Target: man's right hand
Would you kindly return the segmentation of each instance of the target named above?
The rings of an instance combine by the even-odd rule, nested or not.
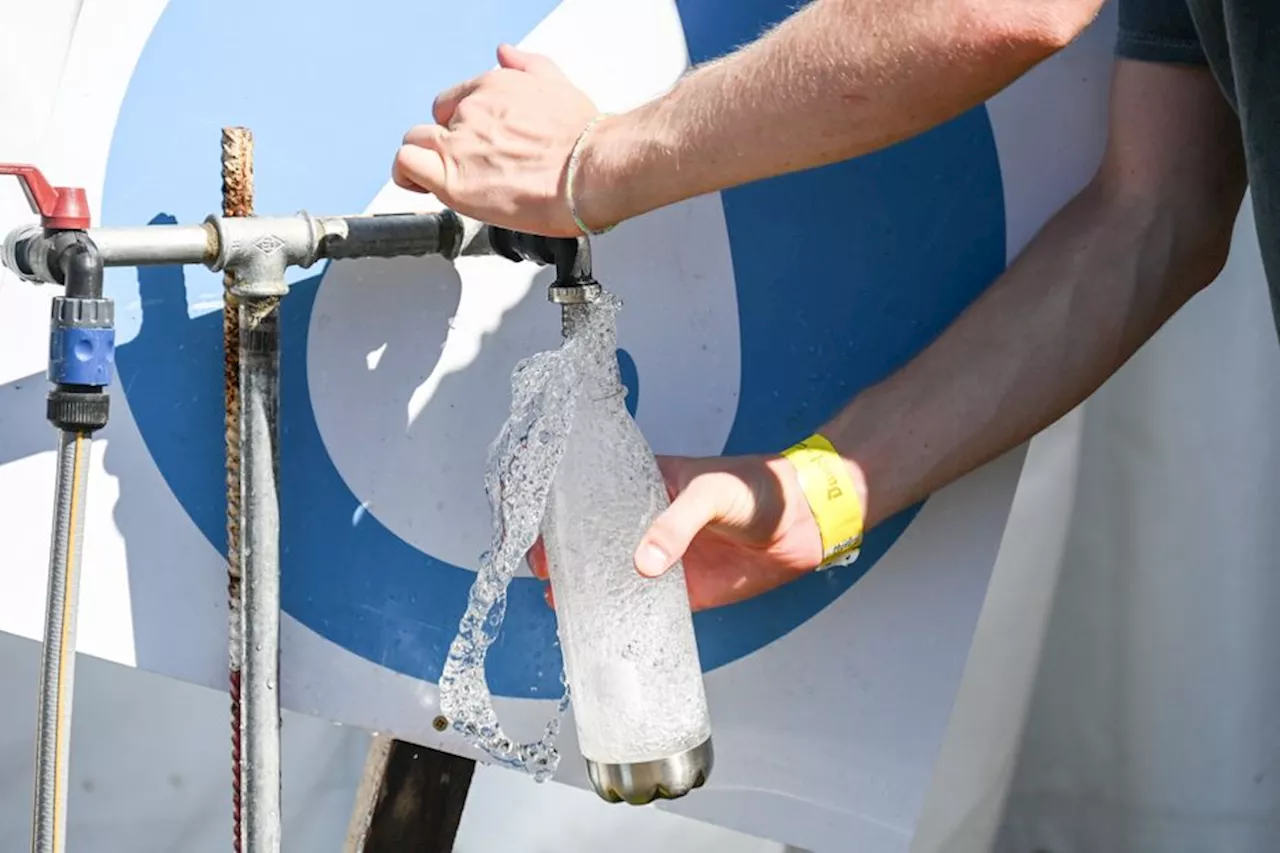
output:
[[[646,577],[658,577],[682,558],[692,609],[699,610],[726,605],[759,595],[813,571],[823,559],[820,533],[791,463],[780,456],[699,457],[658,457],[672,503],[669,508],[658,517],[642,539],[635,556],[636,570]],[[548,580],[547,558],[539,540],[530,553],[529,562],[536,577]]]

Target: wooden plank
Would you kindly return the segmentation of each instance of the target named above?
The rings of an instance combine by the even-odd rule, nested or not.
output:
[[[475,761],[387,737],[377,737],[371,746],[348,831],[344,853],[452,853],[475,766]]]

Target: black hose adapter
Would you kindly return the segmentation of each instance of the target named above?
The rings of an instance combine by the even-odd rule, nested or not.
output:
[[[45,265],[65,288],[64,294],[52,300],[48,378],[54,385],[47,398],[46,415],[51,424],[60,430],[91,433],[104,427],[109,419],[109,398],[107,389],[112,380],[114,363],[114,303],[103,296],[103,264],[101,253],[85,231],[54,232],[46,243],[48,254]]]
[[[493,252],[514,261],[528,260],[545,265],[553,265],[556,269],[556,279],[552,287],[578,287],[596,283],[592,274],[590,247],[586,237],[574,238],[556,238],[491,227],[489,235],[489,245]]]

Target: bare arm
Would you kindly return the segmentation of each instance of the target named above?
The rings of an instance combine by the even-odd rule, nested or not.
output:
[[[1233,224],[1246,186],[1238,122],[1207,70],[1120,60],[1113,81],[1109,140],[1102,164],[1093,181],[1041,231],[999,281],[921,355],[887,380],[861,394],[828,425],[828,435],[865,481],[869,493],[868,524],[874,524],[1031,437],[1085,399],[1119,368],[1179,307],[1216,277],[1226,259]]]
[[[1101,0],[815,0],[752,44],[689,73],[669,92],[644,106],[601,122],[587,139],[575,192],[584,221],[593,226],[610,224],[687,198],[768,177],[852,158],[927,130],[982,102],[1074,38],[1094,18]]]
[[[1246,181],[1238,121],[1207,70],[1119,60],[1113,77],[1109,139],[1101,166],[1090,184],[1048,223],[1005,274],[925,351],[888,379],[860,394],[822,430],[844,457],[866,508],[866,527],[874,525],[1029,438],[1090,395],[1189,299],[1214,279],[1224,263]],[[673,501],[644,534],[634,557],[640,574],[656,577],[682,559],[692,603],[698,609],[738,602],[810,573],[826,557],[822,536],[792,463],[779,454],[703,458],[667,457],[660,460]],[[534,570],[545,578],[545,560],[534,554]]]
[[[599,228],[693,196],[864,154],[929,129],[978,104],[1073,39],[1091,21],[1104,0],[813,0],[756,42],[687,74],[670,91],[646,105],[598,123],[586,137],[573,187],[578,212],[587,225]],[[550,235],[577,235],[568,200],[567,163],[576,141],[596,113],[596,106],[546,58],[503,45],[498,52],[499,68],[441,92],[433,107],[434,124],[421,124],[408,131],[393,167],[394,180],[405,188],[431,192],[457,211],[493,224]]]

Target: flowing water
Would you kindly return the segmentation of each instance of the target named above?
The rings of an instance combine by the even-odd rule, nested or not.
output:
[[[554,718],[547,725],[540,740],[529,743],[516,742],[501,729],[485,679],[484,663],[487,650],[497,636],[504,616],[507,586],[537,538],[544,511],[573,419],[579,384],[575,361],[582,347],[571,337],[559,350],[540,353],[520,362],[512,374],[512,411],[489,451],[485,482],[494,528],[490,550],[481,555],[480,565],[458,633],[451,646],[439,686],[442,712],[469,743],[486,751],[497,763],[526,771],[540,781],[551,778],[560,758],[554,743],[569,700],[567,688]]]

